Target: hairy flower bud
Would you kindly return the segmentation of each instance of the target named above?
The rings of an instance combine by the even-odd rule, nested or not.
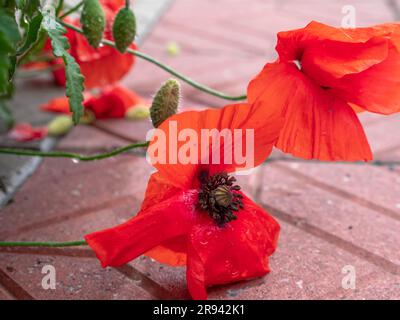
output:
[[[114,21],[112,30],[113,36],[117,49],[123,54],[129,46],[130,46],[134,39],[136,34],[136,19],[133,12],[128,8],[125,7],[120,10],[116,16]]]
[[[156,128],[164,121],[169,117],[177,113],[180,97],[180,87],[179,82],[174,79],[169,79],[162,85],[156,94],[153,100],[152,105],[150,109],[150,114],[153,125]]]
[[[104,12],[98,0],[84,0],[84,3],[80,21],[81,21],[82,29],[85,36],[88,41],[93,48],[98,48],[102,39],[105,28],[106,23],[105,16]]]

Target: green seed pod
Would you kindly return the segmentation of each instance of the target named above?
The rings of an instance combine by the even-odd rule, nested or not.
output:
[[[141,120],[146,119],[148,118],[150,113],[149,108],[148,106],[142,105],[137,105],[133,107],[132,107],[127,110],[125,114],[125,118],[129,120]]]
[[[48,134],[52,136],[60,136],[64,135],[70,131],[70,130],[73,126],[73,121],[71,117],[72,116],[62,115],[63,116],[58,116],[53,119],[48,125],[47,127],[48,131]]]
[[[170,79],[163,84],[158,91],[153,99],[152,104],[150,110],[150,116],[154,127],[158,127],[161,123],[171,116],[177,113],[180,97],[180,87],[179,82],[174,79]]]
[[[105,15],[103,10],[98,0],[84,0],[84,3],[80,21],[82,26],[83,32],[86,38],[92,47],[98,48],[102,39],[106,24]]]
[[[124,53],[129,46],[130,46],[134,39],[136,35],[136,19],[133,12],[128,8],[125,7],[120,10],[116,16],[113,25],[113,29],[112,29],[114,41],[115,41],[116,47],[121,53]]]

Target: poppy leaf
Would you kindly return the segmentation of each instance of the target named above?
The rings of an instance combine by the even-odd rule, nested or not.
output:
[[[83,87],[84,78],[81,73],[79,65],[71,55],[67,51],[70,47],[68,40],[64,35],[67,30],[48,13],[42,11],[43,17],[42,26],[46,31],[51,40],[51,44],[53,49],[53,53],[55,56],[63,59],[65,65],[66,81],[66,95],[69,99],[70,110],[73,114],[73,120],[74,124],[78,124],[80,119],[83,114],[83,102],[84,98],[83,94],[84,86]]]
[[[41,24],[43,17],[41,13],[40,13],[34,17],[31,21],[28,26],[28,30],[25,37],[25,40],[21,47],[18,49],[17,54],[19,55],[24,54],[24,53],[35,45],[39,39],[39,32],[41,25]]]
[[[0,13],[0,94],[4,97],[9,97],[12,90],[12,85],[10,81],[11,78],[15,69],[15,49],[17,44],[20,40],[20,35],[17,24],[14,18],[2,10]]]
[[[14,124],[14,119],[11,112],[5,102],[6,101],[0,100],[0,118],[8,129],[12,127]]]

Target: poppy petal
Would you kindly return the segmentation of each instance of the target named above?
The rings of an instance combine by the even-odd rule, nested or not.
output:
[[[194,204],[198,195],[194,192],[187,192],[182,192],[167,200],[148,208],[146,213],[141,214],[116,227],[96,232],[85,236],[85,240],[95,252],[103,267],[110,266],[120,266],[132,260],[154,247],[165,241],[187,233],[193,223],[195,223],[197,217]]]
[[[70,113],[69,101],[67,97],[58,97],[60,98],[55,98],[50,100],[49,102],[44,104],[40,106],[40,109],[44,111],[54,112],[65,113],[69,114]]]
[[[139,103],[142,103],[143,99],[135,93],[133,91],[129,90],[124,87],[119,85],[111,86],[103,88],[97,96],[93,96],[89,99],[85,101],[85,107],[91,110],[98,119],[107,118],[123,118],[127,110],[131,107]]]
[[[301,59],[301,63],[302,71],[317,83],[322,86],[331,86],[333,81],[346,75],[360,73],[375,65],[380,63],[386,59],[388,55],[390,41],[385,38],[372,38],[371,40],[361,43],[349,43],[327,40],[318,41],[304,49]]]
[[[360,73],[347,75],[333,82],[332,93],[371,112],[387,115],[400,112],[400,54],[395,47],[391,45],[389,51],[388,57],[382,62]]]
[[[287,61],[300,60],[302,54],[310,45],[314,46],[317,42],[321,41],[329,40],[337,42],[348,43],[363,43],[367,42],[371,39],[377,37],[389,39],[392,39],[393,44],[398,46],[398,38],[400,35],[400,24],[391,23],[378,25],[372,27],[360,28],[338,28],[314,21],[311,21],[306,27],[294,30],[279,32],[278,35],[278,41],[276,49],[279,54],[281,61]]]
[[[43,138],[47,136],[47,129],[45,128],[36,128],[32,127],[32,125],[28,123],[17,123],[11,130],[8,134],[8,137],[14,140],[21,142],[25,142],[43,139]]]
[[[285,115],[285,123],[281,132],[276,146],[283,151],[305,159],[310,159],[314,158],[327,161],[350,161],[363,160],[367,161],[372,159],[372,154],[363,129],[353,109],[347,104],[333,95],[327,90],[322,89],[316,85],[302,73],[298,69],[293,63],[276,63],[274,64],[267,64],[262,73],[249,84],[249,96],[254,102],[263,104],[265,109],[274,108],[281,110]]]
[[[369,111],[384,114],[391,114],[400,111],[400,24],[384,24],[366,28],[345,29],[332,27],[316,22],[312,22],[304,28],[291,31],[278,33],[277,49],[281,62],[290,62],[296,60],[300,63],[302,72],[312,79],[318,85],[332,89],[332,93],[346,102],[355,104]]]
[[[84,83],[86,89],[105,86],[115,83],[119,80],[130,71],[130,69],[134,62],[134,57],[129,54],[122,54],[113,48],[113,52],[111,54],[103,56],[101,58],[88,61],[78,61],[81,68],[81,71],[85,78]]]
[[[230,283],[262,276],[269,272],[269,257],[276,249],[280,228],[278,223],[262,208],[243,195],[244,209],[237,213],[237,220],[232,221],[221,227],[217,225],[208,217],[204,218],[202,222],[194,226],[189,234],[187,272],[187,279],[189,291],[194,299],[207,299],[205,288],[213,285]]]
[[[62,113],[71,114],[69,103],[69,99],[67,97],[63,96],[64,97],[60,97],[52,99],[47,103],[40,105],[40,109],[44,111]],[[88,92],[84,92],[84,106],[86,102],[86,101],[92,98],[92,95]]]
[[[256,166],[263,162],[269,155],[278,136],[283,123],[282,114],[277,113],[275,109],[264,109],[261,105],[235,104],[219,109],[210,109],[202,111],[188,111],[177,114],[169,118],[159,126],[157,132],[162,132],[167,141],[158,142],[156,138],[152,139],[148,150],[148,154],[153,164],[165,178],[170,180],[175,186],[184,189],[199,186],[192,184],[198,182],[197,176],[204,167],[211,174],[218,172],[232,172],[236,170],[248,169]],[[186,162],[182,161],[182,146],[189,144],[195,146]],[[156,156],[166,155],[163,163]],[[181,139],[181,134],[189,135]],[[228,139],[223,139],[225,133]],[[155,150],[160,151],[157,155]],[[239,152],[243,157],[238,156]]]
[[[146,252],[145,255],[159,262],[173,266],[182,266],[186,264],[186,247],[187,241],[186,236],[181,236],[168,240]],[[147,209],[154,205],[154,203],[159,203],[173,196],[181,191],[181,190],[171,185],[169,181],[162,176],[159,172],[155,172],[151,176],[148,183],[144,200],[142,204],[140,213],[137,215],[145,214]]]

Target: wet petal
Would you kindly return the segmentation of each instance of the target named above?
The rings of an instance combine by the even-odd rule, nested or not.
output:
[[[192,225],[196,222],[197,216],[194,204],[197,198],[197,194],[192,192],[182,192],[160,203],[156,203],[145,212],[118,226],[108,229],[96,232],[85,236],[85,240],[95,252],[103,267],[110,266],[120,266],[136,258],[151,249],[167,240],[186,234]]]
[[[269,257],[276,249],[280,226],[266,211],[244,196],[244,209],[237,212],[237,220],[232,221],[221,227],[205,215],[202,222],[194,226],[190,232],[188,246],[187,279],[189,291],[194,299],[206,299],[206,287],[219,284],[225,284],[262,276],[269,272]]]

